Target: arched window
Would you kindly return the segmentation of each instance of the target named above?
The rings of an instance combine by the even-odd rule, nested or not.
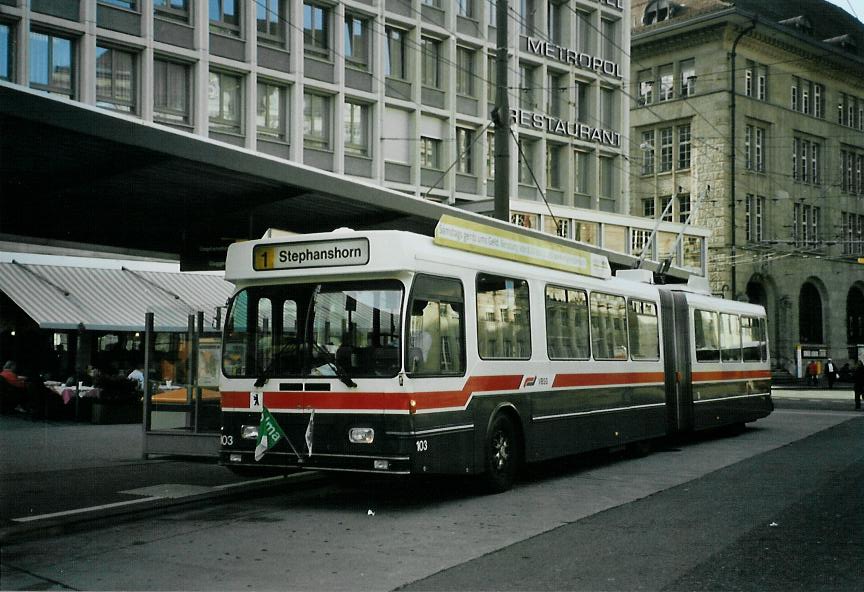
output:
[[[748,300],[750,303],[757,304],[764,306],[767,304],[767,298],[765,288],[760,282],[751,280],[747,285],[746,291]]]
[[[864,291],[859,287],[853,285],[848,292],[846,305],[847,325],[847,345],[864,344]]]
[[[678,6],[676,3],[670,0],[653,0],[647,4],[643,13],[642,22],[643,25],[649,25],[672,18],[677,10]]]
[[[812,283],[805,283],[801,289],[799,297],[799,339],[802,344],[819,344],[823,343],[822,317],[822,300],[818,290]]]

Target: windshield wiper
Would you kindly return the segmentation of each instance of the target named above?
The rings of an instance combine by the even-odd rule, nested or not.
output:
[[[261,371],[253,385],[257,388],[262,387],[270,378],[277,361],[288,350],[289,346],[294,345],[299,346],[301,340],[294,338],[284,343],[278,351],[274,353],[268,366]]]
[[[323,354],[323,362],[334,370],[336,375],[344,384],[350,388],[354,388],[358,386],[352,379],[346,370],[335,359],[335,355],[333,359],[329,359],[332,354],[325,348],[316,341],[311,341],[313,347],[318,353]]]

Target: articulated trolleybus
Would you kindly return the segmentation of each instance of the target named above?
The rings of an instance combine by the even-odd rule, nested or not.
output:
[[[433,238],[400,231],[350,231],[264,239],[234,244],[227,251],[226,278],[238,287],[230,302],[224,331],[221,391],[223,416],[221,462],[239,472],[252,467],[285,467],[400,474],[478,474],[491,492],[510,488],[519,464],[597,449],[636,445],[664,435],[751,422],[772,412],[765,310],[759,306],[716,298],[694,287],[653,285],[650,272],[629,269],[613,276],[605,257],[549,240],[444,215]]]

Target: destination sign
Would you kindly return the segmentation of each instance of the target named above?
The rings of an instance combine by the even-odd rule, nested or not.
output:
[[[256,245],[253,250],[253,269],[257,271],[301,269],[310,268],[366,265],[369,261],[369,242],[367,238],[347,239]]]

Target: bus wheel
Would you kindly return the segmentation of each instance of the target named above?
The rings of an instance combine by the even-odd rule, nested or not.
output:
[[[485,451],[485,472],[483,476],[484,489],[490,493],[500,493],[511,488],[515,479],[521,452],[521,445],[512,421],[506,414],[499,414],[492,423],[487,436]]]

